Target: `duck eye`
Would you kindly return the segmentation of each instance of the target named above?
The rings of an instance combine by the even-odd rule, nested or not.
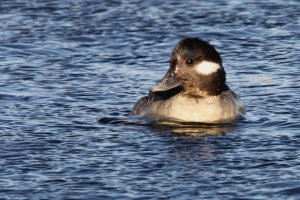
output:
[[[187,65],[190,65],[194,63],[193,59],[187,59],[186,62]]]

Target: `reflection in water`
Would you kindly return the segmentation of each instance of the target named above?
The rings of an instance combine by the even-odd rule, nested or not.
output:
[[[233,124],[216,124],[196,123],[176,122],[161,122],[163,123],[159,123],[159,126],[166,128],[172,131],[173,134],[177,136],[184,137],[203,137],[208,136],[219,135],[224,134],[233,130],[237,126]]]
[[[229,132],[233,130],[234,129],[233,125],[232,127],[227,126],[221,127],[222,126],[216,127],[210,127],[206,126],[208,127],[180,127],[171,129],[171,130],[176,136],[187,137],[201,137],[217,135],[226,134],[224,133]]]
[[[217,124],[195,123],[170,121],[166,122],[152,123],[146,120],[139,117],[112,117],[108,116],[104,117],[98,117],[98,122],[104,124],[112,124],[127,125],[142,126],[155,127],[155,128],[167,131],[171,131],[174,136],[181,137],[201,137],[217,135],[221,135],[234,130],[236,126],[235,124]]]

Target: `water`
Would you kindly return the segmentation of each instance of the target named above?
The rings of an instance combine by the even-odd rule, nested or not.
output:
[[[299,127],[300,99],[299,75],[300,53],[300,5],[298,1],[214,1],[184,1],[180,2],[152,1],[137,1],[55,0],[51,1],[35,0],[0,0],[0,110],[1,114],[0,125],[1,134],[0,155],[0,199],[300,199]],[[168,67],[168,60],[172,49],[179,40],[186,36],[199,37],[209,41],[221,52],[229,86],[244,99],[247,110],[247,117],[231,126],[221,127],[176,128],[156,126],[142,120],[129,118],[129,112],[136,100],[146,94],[151,86],[163,76]]]

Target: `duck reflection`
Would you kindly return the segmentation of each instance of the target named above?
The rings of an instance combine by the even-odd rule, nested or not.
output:
[[[236,127],[237,126],[233,124],[227,125],[221,124],[215,125],[217,124],[194,123],[185,122],[187,123],[185,123],[179,122],[162,122],[157,125],[161,128],[170,130],[173,135],[179,137],[202,137],[220,135],[224,134],[228,132],[232,132]]]

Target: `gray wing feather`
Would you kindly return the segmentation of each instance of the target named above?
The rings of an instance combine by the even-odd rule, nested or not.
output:
[[[131,112],[132,115],[141,115],[143,113],[143,109],[144,111],[146,107],[147,109],[149,102],[149,98],[148,96],[144,96],[146,97],[142,97],[140,100],[139,99],[136,103],[133,108]]]

